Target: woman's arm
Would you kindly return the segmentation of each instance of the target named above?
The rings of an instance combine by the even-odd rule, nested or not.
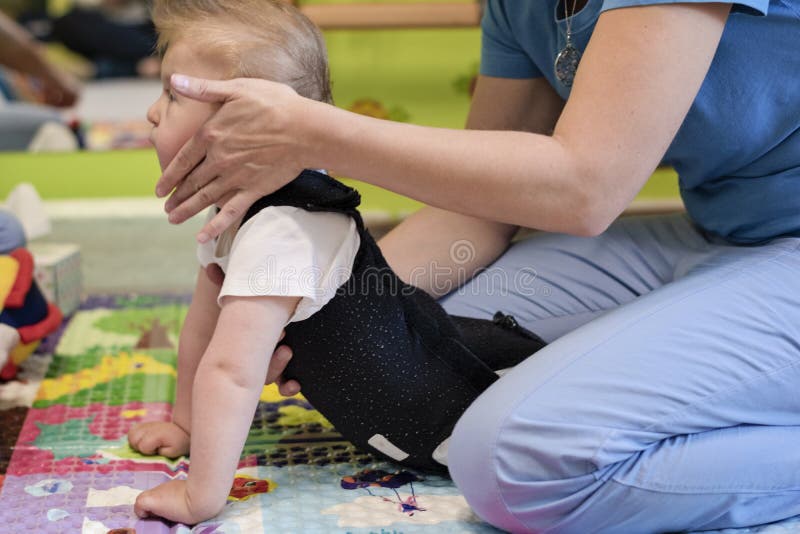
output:
[[[612,10],[601,14],[583,57],[570,97],[551,136],[519,132],[480,132],[443,130],[381,121],[332,109],[322,115],[307,148],[315,152],[314,163],[324,164],[335,173],[363,180],[439,207],[494,220],[551,231],[587,235],[599,234],[624,210],[658,165],[687,113],[703,81],[716,50],[730,6],[725,4],[670,4]]]
[[[420,288],[434,296],[442,296],[461,285],[494,260],[506,249],[518,226],[477,218],[432,207],[425,207],[406,219],[380,241],[381,248],[388,262],[403,280]],[[544,78],[526,79],[508,79],[479,76],[466,125],[467,130],[515,130],[550,135],[565,103]]]
[[[372,119],[299,97],[286,87],[260,80],[212,81],[173,77],[174,89],[190,97],[224,102],[220,112],[209,120],[178,154],[161,178],[157,191],[164,194],[186,176],[167,207],[189,200],[170,215],[174,223],[183,220],[210,202],[232,193],[221,211],[202,231],[214,236],[241,214],[254,199],[290,181],[302,167],[322,168],[383,187],[445,209],[505,223],[590,236],[602,232],[635,196],[662,158],[702,84],[722,34],[730,5],[721,3],[653,5],[610,10],[600,16],[577,73],[571,96],[551,136],[526,132],[464,131],[429,128]],[[261,116],[264,121],[250,125],[243,119]]]
[[[70,106],[76,102],[79,90],[77,83],[68,75],[49,63],[44,56],[40,53],[38,44],[29,33],[10,18],[0,12],[0,64],[35,77],[39,79],[43,85],[43,96],[46,103],[57,106]]]
[[[192,392],[192,443],[190,475],[186,481],[173,481],[142,493],[137,500],[135,508],[138,515],[152,514],[188,524],[193,524],[210,518],[219,513],[226,501],[267,373],[270,353],[279,340],[283,327],[289,319],[299,301],[298,297],[225,297],[213,336],[197,369]]]

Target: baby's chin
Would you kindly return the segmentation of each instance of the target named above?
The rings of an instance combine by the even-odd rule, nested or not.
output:
[[[157,155],[159,163],[160,168],[162,172],[166,169],[170,162],[172,161],[173,157],[168,158],[164,156],[162,156],[157,150]]]
[[[151,145],[155,150],[161,171],[163,172],[165,170],[172,158],[172,157],[167,158],[159,149],[151,137],[149,140]]]

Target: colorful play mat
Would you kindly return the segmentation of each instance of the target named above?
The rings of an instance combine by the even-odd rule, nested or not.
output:
[[[132,512],[137,493],[171,479],[185,477],[188,461],[143,456],[129,449],[125,434],[135,422],[169,419],[175,384],[176,345],[180,326],[186,313],[188,298],[177,296],[90,297],[62,330],[41,347],[45,354],[31,356],[20,381],[0,386],[0,399],[38,383],[38,392],[30,409],[0,404],[0,467],[6,467],[11,435],[20,429],[0,495],[0,531],[11,533],[157,534],[166,533],[330,533],[377,534],[498,532],[476,518],[450,480],[437,476],[423,475],[379,461],[345,441],[301,396],[282,398],[272,386],[264,389],[226,508],[217,518],[191,528],[154,519],[140,520]],[[771,534],[800,532],[800,518],[757,528],[725,531]]]
[[[189,528],[152,519],[140,520],[133,514],[132,505],[139,492],[173,478],[186,477],[187,461],[143,456],[129,449],[125,435],[134,422],[169,419],[175,384],[176,344],[189,299],[179,297],[91,298],[50,345],[52,360],[23,422],[0,495],[0,531],[12,533],[34,532],[106,534],[115,529],[133,529],[137,534],[189,532]],[[474,516],[452,483],[444,478],[405,471],[377,460],[349,444],[301,396],[282,398],[273,387],[267,387],[256,413],[227,506],[219,517],[194,527],[191,532],[214,533],[413,532],[494,532]],[[9,413],[19,421],[21,412],[17,408]]]

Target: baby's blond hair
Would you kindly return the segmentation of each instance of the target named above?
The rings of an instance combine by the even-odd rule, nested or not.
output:
[[[324,102],[332,102],[326,49],[320,30],[294,6],[278,0],[155,0],[152,10],[152,18],[158,32],[158,52],[163,55],[171,42],[181,39],[191,39],[200,46],[208,46],[213,53],[219,54],[232,65],[229,77],[262,78],[287,84],[302,96]]]

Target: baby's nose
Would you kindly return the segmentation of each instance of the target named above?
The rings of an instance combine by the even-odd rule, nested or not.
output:
[[[146,117],[149,122],[155,126],[158,125],[159,118],[156,103],[150,106],[147,112]]]

